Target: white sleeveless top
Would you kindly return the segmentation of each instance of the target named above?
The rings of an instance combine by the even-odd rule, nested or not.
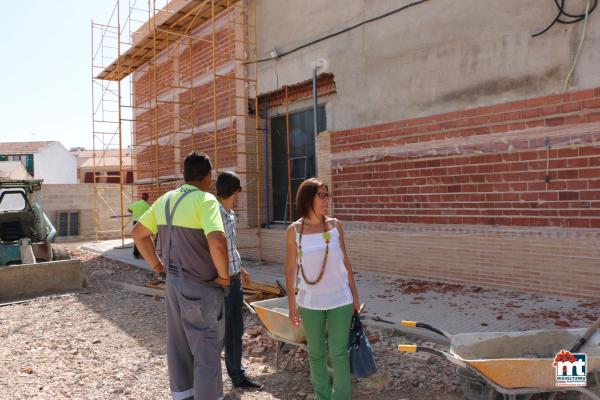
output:
[[[316,285],[309,285],[304,280],[298,266],[298,275],[297,279],[298,285],[297,304],[302,308],[317,310],[328,310],[354,303],[348,280],[348,273],[344,263],[343,253],[340,246],[339,233],[337,226],[330,232],[331,236],[327,264],[322,279]],[[302,238],[302,262],[306,277],[311,281],[316,280],[321,271],[326,248],[326,244],[322,233],[306,234]],[[296,244],[299,240],[299,233],[296,229]]]

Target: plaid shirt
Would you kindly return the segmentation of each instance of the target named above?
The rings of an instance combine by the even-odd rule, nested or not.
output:
[[[241,258],[236,246],[236,232],[237,222],[235,213],[233,210],[227,211],[221,203],[219,203],[221,215],[223,222],[227,243],[229,259],[229,271],[230,275],[240,274],[241,270]]]

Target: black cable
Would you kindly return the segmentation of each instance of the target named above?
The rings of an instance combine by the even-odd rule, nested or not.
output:
[[[363,21],[352,26],[348,27],[336,32],[317,39],[277,55],[276,59],[290,54],[297,51],[312,45],[336,36],[349,31],[366,24],[387,17],[396,13],[425,2],[429,0],[419,0],[404,6],[370,19]],[[258,63],[267,61],[272,60],[275,58],[266,58],[255,61]]]
[[[562,12],[565,16],[573,18],[578,18],[576,19],[578,20],[573,22],[577,22],[585,18],[585,12],[581,14],[573,14],[567,13],[564,9],[564,5],[562,8]],[[594,2],[589,11],[588,10],[588,15],[594,10],[597,5],[598,1],[594,0]],[[556,3],[557,7],[559,6],[558,1],[559,0],[555,0],[555,5]],[[573,23],[571,22],[563,22],[566,23]]]
[[[554,0],[554,2],[559,11],[554,19],[546,28],[539,32],[532,35],[532,37],[536,37],[541,35],[546,32],[555,25],[556,22],[563,24],[572,24],[580,21],[584,19],[586,14],[585,12],[581,14],[572,14],[565,11],[565,0],[558,0]],[[588,16],[592,13],[598,4],[598,0],[594,0],[593,4],[587,12]],[[573,19],[569,20],[561,19],[563,15]]]

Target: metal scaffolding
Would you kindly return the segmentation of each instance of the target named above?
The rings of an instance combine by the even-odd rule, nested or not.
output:
[[[121,240],[126,236],[123,151],[126,139],[130,138],[133,175],[132,193],[149,192],[152,200],[183,182],[182,160],[190,150],[200,150],[210,154],[216,173],[226,168],[239,174],[245,189],[241,196],[241,227],[255,231],[257,241],[251,247],[256,249],[256,257],[260,260],[260,228],[262,223],[260,178],[261,153],[256,70],[256,0],[173,0],[169,1],[149,0],[117,0],[108,24],[92,23],[92,90],[94,166],[99,165],[103,154],[110,150],[119,149],[121,178]],[[102,233],[102,221],[98,219],[96,178],[94,178],[96,238]]]

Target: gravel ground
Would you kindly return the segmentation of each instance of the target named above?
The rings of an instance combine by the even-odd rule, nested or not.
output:
[[[78,249],[76,244],[66,245],[73,255],[80,258],[87,269],[89,286],[84,292],[55,296],[41,297],[28,302],[0,307],[0,399],[168,399],[169,395],[165,349],[165,302],[161,299],[128,292],[114,287],[110,280],[141,285],[149,281],[152,276],[139,269]],[[455,378],[454,367],[444,360],[433,357],[418,358],[395,351],[396,345],[415,341],[391,333],[370,331],[374,341],[373,348],[379,372],[371,378],[354,380],[354,399],[462,400]],[[274,344],[250,315],[246,315],[247,329],[244,335],[247,374],[266,384],[263,391],[239,391],[232,388],[223,364],[226,399],[257,400],[284,399],[313,400],[306,352],[298,350],[284,371],[275,370]]]

